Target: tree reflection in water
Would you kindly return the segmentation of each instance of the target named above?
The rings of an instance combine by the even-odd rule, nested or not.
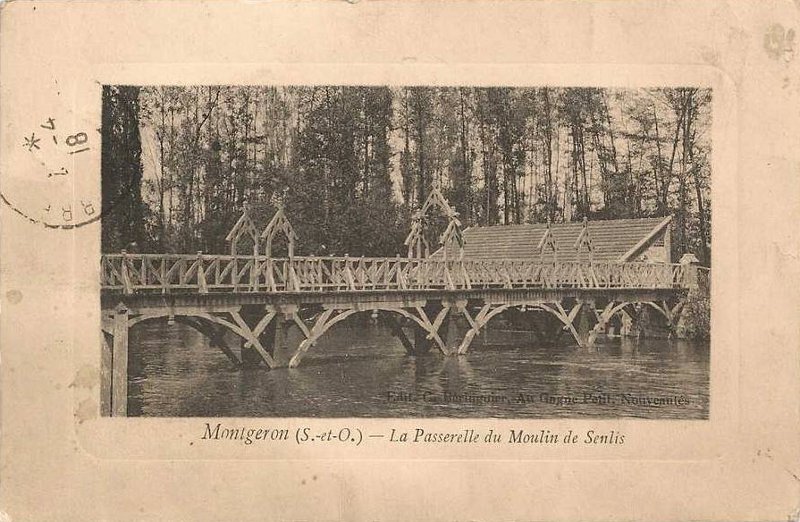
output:
[[[186,326],[147,322],[132,331],[129,410],[132,416],[354,417],[477,417],[529,418],[580,417],[707,418],[709,409],[709,343],[628,338],[608,340],[591,353],[569,346],[541,347],[524,335],[518,344],[499,346],[477,343],[467,356],[446,358],[435,352],[419,356],[408,356],[398,341],[378,326],[341,324],[315,346],[297,369],[268,370],[264,368],[237,369],[201,335]],[[680,405],[644,406],[623,401],[621,397],[683,397],[689,403]],[[389,392],[403,395],[409,400],[389,400]],[[597,401],[602,396],[612,397],[616,403]]]

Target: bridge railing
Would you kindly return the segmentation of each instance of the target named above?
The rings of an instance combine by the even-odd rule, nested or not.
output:
[[[566,262],[544,263],[534,260],[458,260],[389,258],[317,257],[271,258],[259,256],[152,254],[123,254],[102,255],[101,264],[101,285],[103,290],[127,293],[152,292],[166,293],[175,292],[283,292],[362,291],[440,289],[516,288],[564,289],[569,288],[622,289],[630,288],[653,289],[684,288],[687,283],[686,266],[677,264],[620,263],[600,262]]]

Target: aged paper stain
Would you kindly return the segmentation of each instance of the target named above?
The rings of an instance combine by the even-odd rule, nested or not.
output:
[[[13,289],[6,292],[6,297],[8,301],[12,304],[17,304],[21,302],[23,298],[23,294],[20,290]]]
[[[70,387],[81,388],[91,388],[97,385],[99,381],[99,372],[97,368],[89,365],[84,365],[76,372],[74,380],[70,385]]]
[[[92,419],[96,417],[97,409],[97,405],[94,401],[90,399],[85,400],[81,401],[75,411],[75,416],[79,424],[83,423],[84,421]]]
[[[777,23],[770,26],[766,32],[764,38],[764,47],[768,55],[775,60],[783,59],[786,63],[790,61],[794,58],[795,40],[795,32],[793,28],[785,29],[781,23]]]

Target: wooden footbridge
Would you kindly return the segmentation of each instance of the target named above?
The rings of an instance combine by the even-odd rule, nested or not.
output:
[[[170,324],[178,322],[198,330],[237,365],[264,364],[270,368],[295,367],[331,327],[360,312],[371,312],[390,328],[410,354],[419,354],[433,347],[445,355],[463,355],[491,319],[503,313],[525,318],[524,312],[550,316],[560,332],[569,332],[579,347],[590,348],[615,316],[635,320],[644,308],[658,311],[670,332],[677,327],[687,293],[698,285],[698,267],[689,256],[680,264],[606,261],[594,260],[590,230],[586,222],[573,246],[579,256],[559,261],[556,236],[549,224],[537,248],[542,255],[529,259],[470,259],[463,254],[464,239],[454,212],[449,215],[451,227],[440,239],[441,250],[425,258],[424,211],[415,215],[415,224],[407,241],[409,257],[382,258],[294,256],[294,243],[296,236],[281,208],[263,232],[259,234],[247,208],[227,239],[231,242],[230,254],[146,254],[125,252],[101,256],[101,294],[103,321],[103,406],[105,414],[126,415],[127,397],[128,332],[132,327],[145,321],[162,320]],[[281,258],[271,256],[272,242],[279,237],[287,239],[289,256]],[[242,239],[249,239],[254,250],[240,253]],[[544,338],[554,332],[540,331]]]

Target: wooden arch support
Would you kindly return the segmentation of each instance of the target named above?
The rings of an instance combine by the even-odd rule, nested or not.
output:
[[[598,310],[593,301],[578,300],[568,311],[560,302],[538,304],[537,307],[552,314],[562,322],[567,330],[570,332],[578,346],[582,348],[589,348],[593,347],[597,338],[600,333],[606,326],[613,316],[632,303],[624,302],[609,301],[602,310]],[[581,311],[585,307],[589,307],[596,321],[594,325],[587,331],[580,331],[575,325],[575,321]]]
[[[648,305],[657,311],[666,319],[670,333],[670,337],[674,335],[677,325],[686,302],[685,299],[680,299],[674,306],[670,306],[666,300],[657,303],[653,301],[646,301],[644,304]]]
[[[183,319],[179,322],[187,324],[186,319],[201,319],[213,324],[226,328],[243,339],[246,344],[253,347],[260,355],[269,368],[277,367],[273,358],[259,340],[259,336],[263,333],[276,314],[275,310],[268,307],[255,327],[250,328],[237,309],[232,309],[228,311],[212,313],[198,310],[194,311],[176,312],[166,309],[162,311],[144,313],[131,317],[126,325],[130,328],[144,321],[163,318],[174,320]],[[207,330],[196,329],[202,333],[206,334]],[[231,320],[224,317],[225,314],[229,315]],[[240,363],[242,359],[236,358]],[[194,323],[188,325],[194,327]]]
[[[574,321],[585,304],[583,301],[578,301],[568,312],[559,301],[551,304],[538,304],[537,307],[550,313],[560,320],[573,336],[578,345],[582,347],[588,346],[588,339],[584,339],[577,330],[574,325]]]
[[[199,317],[189,316],[176,316],[175,321],[190,327],[208,339],[212,347],[217,348],[224,353],[233,364],[239,368],[242,364],[242,358],[231,349],[225,341],[223,331],[225,327],[206,322]]]
[[[479,333],[481,329],[485,327],[492,318],[511,307],[511,305],[503,304],[499,305],[489,304],[485,304],[473,319],[466,308],[462,308],[462,313],[471,327],[466,333],[458,349],[457,353],[460,355],[466,354],[475,336]]]
[[[177,321],[189,325],[208,337],[212,345],[220,348],[235,364],[242,361],[223,343],[221,330],[207,327],[200,320],[229,330],[251,345],[259,354],[270,368],[277,367],[276,362],[259,341],[259,337],[275,315],[275,311],[269,308],[265,310],[264,315],[254,328],[250,328],[241,316],[239,309],[235,307],[223,312],[212,313],[199,310],[183,310],[177,311],[167,307],[158,310],[139,313],[133,312],[121,301],[111,313],[103,317],[104,323],[101,336],[101,414],[107,416],[127,416],[128,354],[129,350],[128,341],[130,328],[145,321],[165,318],[169,321]],[[224,317],[226,313],[232,320]]]
[[[297,314],[294,314],[295,323],[299,326],[305,338],[299,345],[297,349],[290,359],[288,365],[291,369],[297,367],[302,359],[319,338],[331,328],[335,324],[358,312],[356,309],[347,309],[343,310],[327,309],[320,313],[316,318],[310,330]]]
[[[295,321],[301,329],[305,338],[300,344],[289,362],[289,367],[297,367],[310,349],[333,325],[348,318],[352,315],[360,312],[379,311],[396,313],[413,321],[427,333],[427,338],[433,341],[444,355],[451,355],[444,341],[438,332],[452,306],[446,303],[434,318],[429,317],[421,303],[408,307],[398,307],[386,305],[332,309],[326,309],[315,317],[310,325],[306,325],[299,317],[295,315]]]
[[[272,245],[276,237],[280,234],[286,238],[288,246],[288,255],[291,259],[294,255],[295,242],[298,238],[292,226],[285,213],[283,206],[279,205],[275,214],[260,235],[260,239],[265,240],[265,252],[267,257],[272,257]]]
[[[666,299],[659,302],[650,300],[632,301],[624,304],[633,306],[630,310],[622,307],[614,313],[618,313],[622,316],[623,323],[627,323],[629,330],[634,324],[639,323],[638,329],[640,335],[647,335],[646,331],[648,326],[646,320],[643,324],[643,313],[647,310],[652,309],[657,311],[666,321],[670,339],[676,335],[679,324],[686,305],[686,298],[681,298],[671,305]]]
[[[249,204],[245,203],[242,214],[229,232],[225,239],[230,244],[230,254],[234,256],[239,255],[249,255],[249,253],[239,253],[239,244],[243,237],[249,237],[253,243],[253,248],[252,255],[258,255],[259,249],[259,235],[256,227],[251,215]]]

